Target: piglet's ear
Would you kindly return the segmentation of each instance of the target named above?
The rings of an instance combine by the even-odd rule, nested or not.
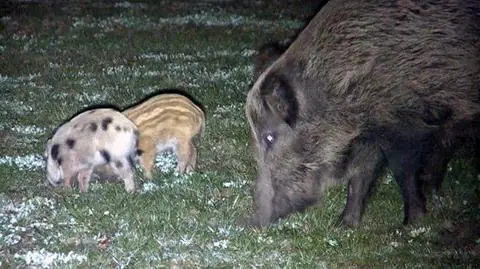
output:
[[[295,125],[298,115],[298,102],[293,89],[288,82],[283,76],[275,74],[268,74],[265,78],[261,86],[260,91],[265,107],[272,112],[276,114],[292,127]]]

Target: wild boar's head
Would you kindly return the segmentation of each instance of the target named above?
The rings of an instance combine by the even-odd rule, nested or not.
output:
[[[265,225],[276,219],[294,211],[300,211],[318,200],[322,182],[316,181],[322,163],[317,157],[322,151],[316,148],[321,129],[312,125],[310,121],[313,111],[305,101],[306,88],[304,83],[297,85],[297,80],[288,74],[277,72],[270,72],[261,76],[247,96],[246,113],[253,139],[255,155],[259,169],[255,189],[255,214],[247,221],[252,225]],[[311,132],[313,126],[315,131]]]

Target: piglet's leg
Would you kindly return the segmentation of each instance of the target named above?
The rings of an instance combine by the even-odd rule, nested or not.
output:
[[[87,192],[88,190],[89,182],[91,175],[93,171],[93,168],[87,168],[80,170],[78,173],[78,180],[79,188],[80,192]]]
[[[191,140],[189,143],[190,150],[190,154],[189,159],[186,169],[186,171],[187,173],[192,171],[194,170],[196,166],[197,152],[195,147],[192,142]]]
[[[157,151],[156,146],[157,145],[145,142],[146,141],[154,141],[149,137],[145,137],[140,139],[140,143],[139,148],[142,152],[140,156],[138,157],[140,166],[142,167],[144,172],[144,176],[148,179],[152,179],[152,172],[153,166]]]
[[[188,167],[191,160],[193,145],[189,142],[179,142],[178,144],[176,153],[177,157],[178,164],[177,165],[177,169],[180,173],[184,173],[187,172]]]
[[[127,192],[131,193],[135,191],[135,185],[133,177],[133,172],[131,164],[131,161],[127,158],[125,158],[121,160],[116,160],[111,163],[111,166],[115,172],[124,182],[125,188]]]
[[[70,160],[66,158],[66,159],[62,165],[63,177],[63,186],[68,189],[70,189],[72,186],[72,182],[73,178],[75,175],[75,171],[72,170],[72,164],[68,161]]]
[[[73,175],[69,174],[70,175],[65,175],[64,177],[64,181],[63,186],[68,189],[71,189],[72,187],[72,181]]]

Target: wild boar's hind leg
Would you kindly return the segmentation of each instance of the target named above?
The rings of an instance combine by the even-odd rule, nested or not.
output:
[[[424,165],[422,162],[431,150],[431,146],[429,141],[433,140],[429,137],[424,137],[424,139],[416,139],[397,141],[393,140],[390,145],[389,149],[384,152],[388,161],[388,165],[401,189],[404,205],[404,224],[408,224],[421,217],[426,213],[426,200],[422,190],[419,177]]]
[[[347,173],[346,178],[348,181],[347,202],[344,210],[342,214],[341,223],[349,227],[357,227],[359,224],[371,190],[375,181],[383,170],[385,163],[384,157],[380,151],[375,146],[363,144],[355,145],[351,153],[352,159],[347,162]]]

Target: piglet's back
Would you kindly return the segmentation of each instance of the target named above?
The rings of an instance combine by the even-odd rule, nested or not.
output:
[[[112,138],[117,135],[123,133],[129,134],[136,131],[136,127],[134,123],[118,111],[110,108],[103,108],[99,109],[95,109],[84,112],[76,116],[66,123],[61,126],[57,131],[54,136],[55,139],[60,139],[70,137],[80,138],[85,137],[91,138],[92,136],[99,137],[106,139]]]
[[[165,135],[168,135],[169,131],[178,131],[190,133],[193,135],[197,134],[203,131],[204,125],[204,112],[188,98],[179,94],[161,94],[156,96],[155,96],[142,103],[126,110],[123,113],[137,125],[140,130],[152,130],[154,129],[159,132],[165,132]]]

